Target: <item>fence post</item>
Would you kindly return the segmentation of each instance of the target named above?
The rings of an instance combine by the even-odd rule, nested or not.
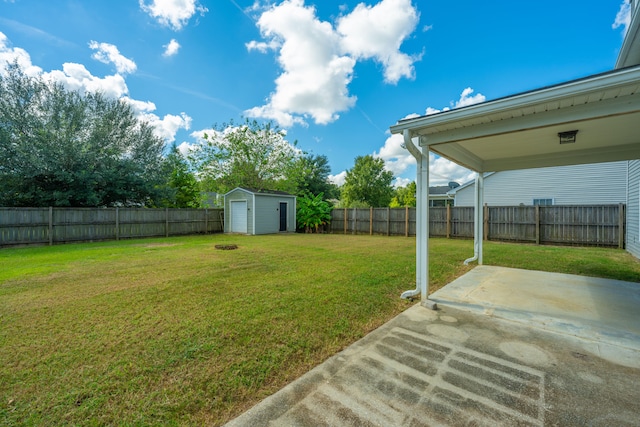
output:
[[[409,208],[407,205],[405,208],[405,237],[409,237]]]
[[[484,229],[483,238],[486,241],[490,240],[489,239],[489,209],[488,204],[485,203],[484,208],[484,212],[483,231]]]
[[[447,204],[446,209],[446,237],[448,240],[451,236],[451,205]]]
[[[387,207],[387,236],[390,236],[390,207]]]
[[[540,205],[536,205],[535,208],[535,222],[536,232],[535,230],[536,238],[536,244],[539,245],[540,243]]]
[[[618,220],[618,228],[619,232],[618,241],[618,249],[624,249],[625,245],[625,231],[624,233],[625,227],[625,204],[620,203],[618,207],[619,211]]]
[[[116,241],[118,241],[120,237],[119,214],[119,207],[116,207],[115,210],[115,233]]]
[[[357,208],[353,208],[354,216],[354,220],[352,234],[357,234]]]
[[[50,206],[49,209],[49,225],[48,229],[49,239],[49,245],[51,246],[53,243],[53,207]]]
[[[206,207],[204,211],[205,215],[205,229],[204,234],[208,234],[208,210]]]
[[[373,207],[370,207],[370,235],[373,235]]]
[[[347,208],[344,208],[344,214],[343,218],[344,228],[344,234],[347,234],[348,226],[348,215]]]
[[[165,237],[169,237],[169,207],[165,208]]]

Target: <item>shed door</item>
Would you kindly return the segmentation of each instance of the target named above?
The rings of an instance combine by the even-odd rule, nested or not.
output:
[[[231,201],[230,204],[231,215],[231,220],[230,231],[236,233],[247,233],[247,201]]]
[[[288,204],[284,202],[280,202],[279,206],[280,220],[279,232],[287,231],[287,210]]]

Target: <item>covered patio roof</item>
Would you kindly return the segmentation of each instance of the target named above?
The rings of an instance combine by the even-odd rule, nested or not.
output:
[[[640,153],[640,66],[634,66],[580,79],[462,108],[400,121],[390,129],[392,133],[408,133],[411,138],[419,138],[419,145],[472,170],[483,172],[638,159]],[[560,144],[558,133],[578,130],[575,143]]]
[[[484,172],[640,159],[640,4],[631,2],[631,18],[615,69],[608,72],[440,113],[402,120],[390,127],[391,133],[403,135],[406,147],[417,160],[416,289],[404,292],[402,298],[412,298],[421,293],[422,304],[435,309],[435,303],[428,301],[429,253],[428,243],[429,229],[429,207],[427,202],[429,183],[429,155],[430,151],[477,172],[474,229],[474,256],[465,261],[483,263],[482,245]],[[575,138],[571,141],[561,140],[560,133],[575,132]]]

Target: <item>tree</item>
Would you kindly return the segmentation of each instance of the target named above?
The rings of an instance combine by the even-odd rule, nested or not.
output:
[[[392,199],[389,206],[392,207],[416,207],[416,195],[417,189],[415,181],[413,181],[405,187],[400,187],[395,190],[395,194]]]
[[[371,155],[356,157],[354,167],[346,172],[345,182],[341,191],[342,203],[344,207],[360,206],[364,204],[371,207],[381,207],[388,206],[391,200],[393,189],[391,185],[393,178],[393,173],[384,169],[384,161],[379,158],[375,158]]]
[[[306,153],[306,154],[297,158],[289,174],[289,179],[292,187],[291,192],[299,196],[309,193],[313,195],[323,194],[326,199],[337,198],[339,195],[338,187],[334,184],[328,181],[328,177],[331,171],[328,161],[328,158],[324,155],[314,155]]]
[[[174,144],[167,158],[168,176],[168,181],[167,185],[171,192],[168,199],[163,204],[168,207],[179,208],[196,208],[200,207],[201,195],[198,182],[193,172],[190,170],[188,162]]]
[[[0,206],[84,206],[145,205],[161,199],[165,189],[163,141],[154,135],[153,130],[148,124],[137,120],[130,105],[122,101],[107,98],[99,93],[89,93],[83,96],[58,84],[46,82],[40,77],[29,77],[15,61],[0,73],[0,185]]]
[[[331,219],[332,205],[323,200],[324,193],[320,193],[315,196],[309,193],[305,193],[302,197],[298,197],[297,202],[297,210],[296,214],[297,222],[300,228],[304,228],[308,234],[314,230],[317,232],[320,225],[327,224]]]
[[[237,187],[244,187],[260,190],[287,190],[287,176],[300,152],[285,139],[286,133],[270,123],[261,124],[256,121],[247,119],[241,126],[234,126],[233,122],[219,126],[214,126],[214,131],[204,136],[206,143],[192,153],[191,159],[203,179],[219,193],[225,193]]]

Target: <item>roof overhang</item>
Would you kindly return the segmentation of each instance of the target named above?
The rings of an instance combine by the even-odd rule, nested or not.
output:
[[[393,134],[408,132],[411,138],[418,138],[419,145],[472,170],[482,172],[639,159],[640,153],[640,66],[635,66],[592,76],[533,91],[436,114],[403,120],[390,128]],[[578,130],[576,143],[559,144],[558,132]]]

